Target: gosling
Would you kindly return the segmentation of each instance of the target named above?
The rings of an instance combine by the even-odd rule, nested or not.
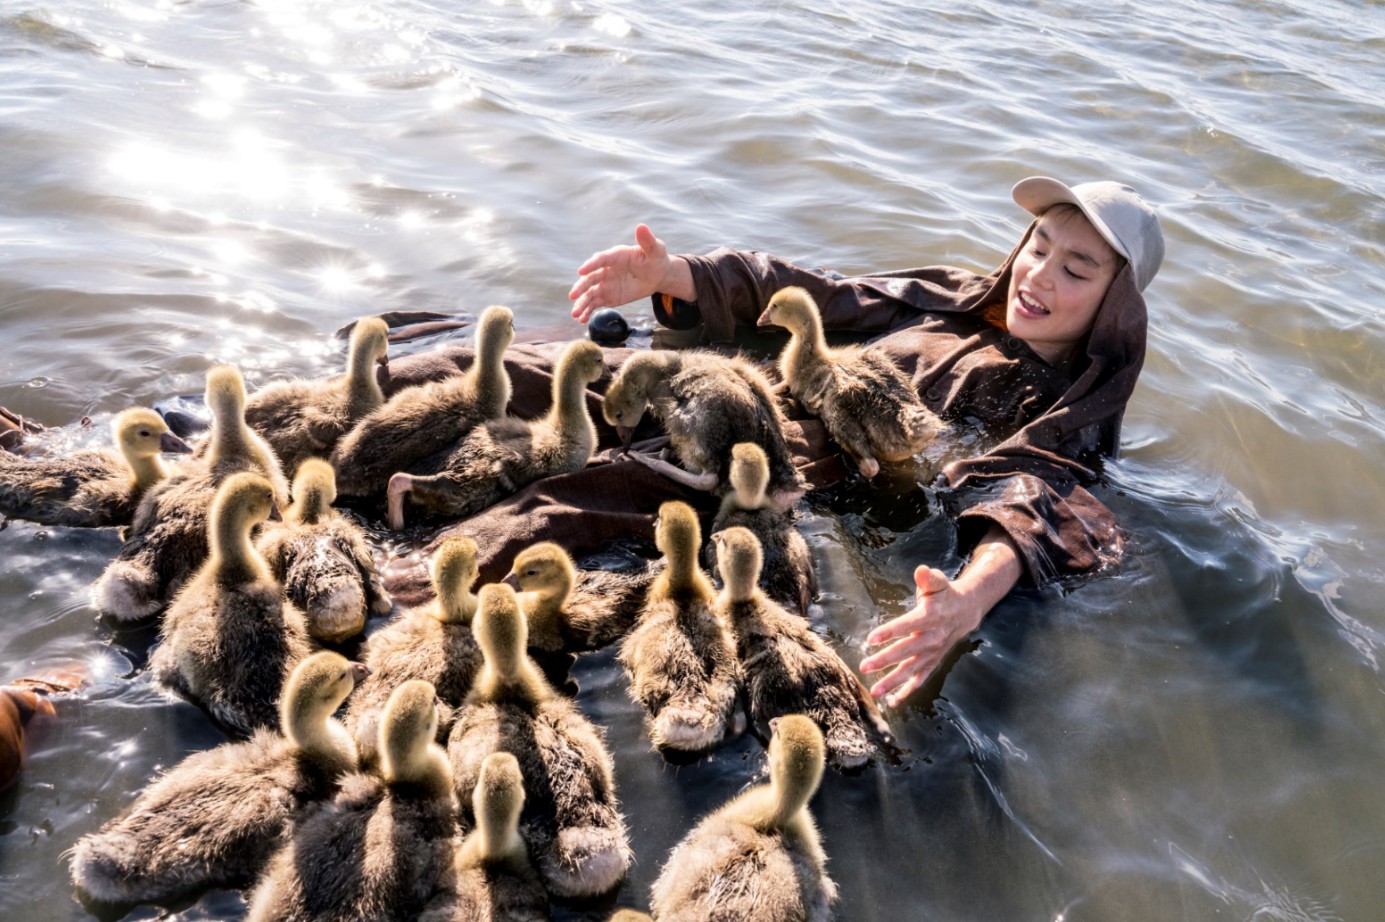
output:
[[[760,541],[764,554],[759,584],[772,599],[806,617],[811,603],[817,594],[816,570],[807,542],[797,527],[797,516],[792,509],[779,509],[766,496],[769,473],[767,460],[762,449],[754,443],[742,442],[733,447],[730,474],[732,489],[724,498],[711,526],[713,534],[731,526],[742,526],[750,529]],[[715,561],[708,559],[709,567],[715,567]]]
[[[791,337],[780,356],[780,374],[789,391],[809,412],[820,417],[830,436],[853,458],[863,476],[871,479],[880,471],[880,462],[903,462],[924,449],[939,430],[939,419],[921,403],[910,380],[881,348],[850,346],[828,348],[817,304],[805,289],[792,285],[776,292],[757,322],[759,326],[777,325],[788,329]]]
[[[722,494],[728,486],[731,449],[736,443],[750,441],[762,446],[770,465],[769,497],[780,508],[788,508],[806,491],[806,484],[794,465],[784,433],[784,420],[767,377],[747,360],[699,350],[637,352],[625,361],[607,389],[603,402],[603,416],[618,430],[628,450],[630,435],[647,411],[655,417],[669,436],[672,449],[686,469],[666,460],[632,452],[631,457],[671,479],[692,488]]]
[[[434,600],[406,611],[368,637],[360,655],[372,673],[351,698],[345,718],[346,726],[354,733],[365,765],[373,765],[377,759],[378,717],[390,694],[407,680],[425,680],[433,684],[439,697],[440,728],[450,729],[454,711],[468,695],[483,660],[470,626],[477,608],[477,596],[471,591],[477,579],[477,547],[474,540],[463,535],[444,539],[432,557],[431,579],[435,594]]]
[[[327,457],[338,441],[362,419],[384,403],[384,396],[376,377],[376,366],[388,367],[388,327],[380,317],[368,317],[356,322],[350,336],[345,374],[318,381],[298,379],[270,383],[250,397],[245,412],[247,424],[266,439],[287,472],[295,472],[302,461],[310,457]]]
[[[171,604],[163,620],[162,639],[150,658],[151,670],[157,682],[206,708],[216,720],[235,733],[248,734],[260,726],[277,727],[279,716],[277,705],[279,690],[292,668],[313,651],[304,614],[286,599],[282,588],[250,541],[251,529],[268,517],[275,504],[270,482],[258,474],[245,472],[231,476],[219,489],[211,511],[210,532],[211,555]]]
[[[364,631],[368,616],[389,613],[393,602],[377,574],[374,558],[362,529],[332,507],[336,497],[334,472],[330,464],[319,458],[305,458],[299,466],[292,485],[293,502],[284,515],[283,522],[267,524],[256,541],[256,549],[265,558],[275,579],[284,585],[288,599],[307,615],[310,636],[324,643],[339,643]]]
[[[740,678],[731,634],[714,607],[715,593],[709,578],[696,564],[701,536],[697,515],[687,504],[675,501],[662,504],[655,529],[656,544],[666,560],[665,570],[652,582],[638,623],[622,644],[618,656],[629,677],[629,695],[645,708],[650,737],[658,749],[697,752],[713,748],[735,729]]]
[[[868,691],[835,651],[800,618],[788,612],[756,586],[762,558],[758,539],[749,529],[735,525],[714,535],[717,560],[724,586],[715,603],[719,614],[735,635],[737,655],[742,668],[752,724],[764,739],[773,719],[789,713],[805,714],[824,732],[829,761],[839,770],[853,770],[865,765],[875,753],[871,732],[889,742],[890,730]]]
[[[497,752],[485,757],[471,801],[477,828],[463,840],[457,852],[452,885],[430,903],[418,922],[549,922],[548,897],[540,877],[529,860],[527,848],[519,832],[519,819],[526,795],[519,763],[511,753]]]
[[[815,722],[798,714],[779,718],[769,749],[770,783],[746,791],[702,820],[674,849],[651,891],[651,908],[661,922],[828,922],[837,891],[826,870],[826,856],[807,804],[818,788],[824,769],[824,742]]]
[[[518,585],[520,605],[528,625],[529,650],[545,653],[575,653],[600,649],[625,636],[637,620],[644,596],[657,570],[651,566],[631,573],[597,570],[579,571],[567,551],[555,542],[540,542],[521,551],[513,562],[510,575]]]
[[[210,887],[237,887],[250,884],[296,823],[319,802],[335,794],[339,780],[357,767],[357,751],[349,736],[332,717],[366,669],[333,652],[319,652],[299,663],[286,683],[281,707],[283,734],[263,728],[247,741],[226,743],[209,751],[193,754],[148,786],[123,815],[81,839],[72,851],[71,876],[81,895],[105,903],[161,902]]]
[[[261,437],[248,428],[244,420],[245,389],[239,370],[230,365],[213,366],[206,375],[206,400],[214,419],[205,452],[179,465],[173,473],[147,490],[138,507],[124,544],[92,588],[93,607],[121,621],[135,620],[158,613],[202,564],[208,555],[207,518],[217,487],[233,474],[245,471],[258,473],[270,481],[277,506],[287,506],[289,490],[276,457]]]
[[[567,898],[584,898],[608,892],[618,885],[628,869],[631,855],[615,789],[613,762],[598,729],[567,699],[556,694],[526,653],[526,626],[514,591],[504,583],[483,586],[474,631],[486,659],[465,706],[453,727],[447,747],[459,793],[473,790],[486,757],[497,751],[512,752],[519,762],[528,794],[519,824],[532,858],[550,893]]]
[[[70,527],[109,527],[130,525],[143,494],[170,474],[160,453],[190,453],[190,447],[170,431],[160,415],[147,408],[130,408],[117,415],[111,425],[116,452],[85,450],[68,457],[38,459],[0,452],[0,516],[31,521],[44,525]]]

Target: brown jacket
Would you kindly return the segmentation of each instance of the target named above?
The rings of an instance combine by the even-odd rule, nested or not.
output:
[[[1003,328],[1004,304],[1014,254],[987,276],[948,267],[933,267],[867,277],[841,278],[803,269],[766,254],[720,250],[703,257],[688,257],[699,295],[697,305],[655,300],[659,320],[682,327],[701,323],[701,341],[712,348],[736,345],[740,328],[752,326],[774,292],[787,285],[805,286],[820,304],[827,329],[865,334],[888,349],[912,377],[924,401],[946,420],[980,429],[990,450],[947,465],[941,476],[950,505],[958,509],[959,551],[965,554],[993,523],[1004,529],[1020,550],[1029,584],[1092,571],[1118,558],[1122,543],[1111,512],[1087,490],[1101,456],[1116,453],[1122,414],[1144,359],[1146,307],[1127,266],[1117,275],[1097,313],[1089,339],[1070,375],[1048,364]],[[579,556],[621,537],[650,538],[659,503],[674,498],[690,501],[710,515],[716,504],[615,455],[616,433],[601,420],[599,400],[609,377],[597,382],[588,398],[604,450],[586,470],[536,483],[486,512],[447,528],[472,535],[481,547],[482,579],[500,579],[517,553],[534,540],[555,540]],[[547,410],[552,363],[563,343],[512,346],[506,359],[514,384],[513,415],[536,416]],[[814,487],[827,486],[846,477],[846,468],[817,420],[791,419],[788,435],[800,468]],[[393,362],[388,390],[458,372],[470,363],[471,349],[456,346]],[[390,568],[388,586],[404,602],[429,594],[423,560],[417,559]],[[631,352],[627,349],[606,350],[612,372]]]

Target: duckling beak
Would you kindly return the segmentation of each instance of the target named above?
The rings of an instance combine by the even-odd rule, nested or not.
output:
[[[757,327],[765,327],[775,325],[771,319],[771,314],[772,308],[767,307],[758,318],[756,323]]]
[[[160,445],[161,451],[165,453],[188,454],[193,451],[192,447],[181,438],[170,431],[162,434],[160,440]]]
[[[267,518],[270,521],[282,522],[284,520],[277,501],[272,506]]]
[[[633,438],[634,428],[621,425],[617,425],[616,430],[622,446],[622,452],[628,454],[630,450]]]
[[[389,364],[389,358],[387,354],[381,354],[376,360],[376,364],[388,370]]]
[[[350,662],[350,668],[354,684],[359,685],[368,676],[373,672],[364,664],[357,662]]]
[[[516,573],[512,571],[501,580],[502,583],[511,587],[517,592],[520,592],[520,587],[518,577]]]

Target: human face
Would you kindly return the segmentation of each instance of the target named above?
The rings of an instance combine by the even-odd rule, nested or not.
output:
[[[1097,310],[1120,264],[1120,258],[1080,211],[1069,207],[1046,211],[1014,261],[1007,298],[1006,323],[1010,334],[1023,340],[1043,359],[1057,366],[1068,359],[1091,327]]]

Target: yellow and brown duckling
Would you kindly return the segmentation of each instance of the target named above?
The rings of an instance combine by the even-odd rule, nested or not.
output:
[[[695,512],[685,503],[673,501],[662,504],[655,530],[656,544],[667,562],[663,571],[651,584],[638,623],[624,641],[617,656],[629,676],[629,695],[645,708],[649,733],[656,748],[696,753],[714,747],[737,728],[740,675],[731,634],[715,609],[715,589],[697,561],[701,540],[700,525]]]
[[[106,903],[160,902],[208,887],[235,887],[249,884],[289,834],[295,823],[318,802],[334,795],[340,778],[357,768],[356,749],[347,732],[331,717],[364,673],[364,667],[332,652],[319,652],[299,663],[286,683],[281,702],[283,733],[262,728],[247,741],[226,743],[209,751],[193,754],[148,786],[123,815],[81,839],[72,851],[71,875],[81,894]]]
[[[647,410],[657,419],[670,438],[671,448],[683,466],[635,453],[631,456],[673,480],[696,489],[723,492],[729,487],[729,469],[732,447],[739,442],[753,441],[765,450],[770,466],[769,496],[781,509],[790,506],[807,488],[794,466],[784,434],[784,420],[767,377],[749,361],[701,350],[639,351],[626,360],[610,384],[603,399],[603,414],[607,422],[617,427],[625,441]]]
[[[465,373],[440,381],[401,390],[359,422],[339,443],[330,460],[337,471],[338,489],[342,496],[377,497],[383,494],[392,475],[453,446],[480,423],[503,416],[511,396],[511,380],[504,366],[504,353],[514,338],[513,314],[507,307],[491,306],[482,313],[476,330],[474,362]]]
[[[596,446],[597,434],[587,408],[586,387],[605,373],[601,348],[588,340],[577,340],[568,345],[559,360],[553,377],[551,409],[536,421],[504,417],[477,425],[456,447],[427,463],[428,473],[416,474],[400,472],[390,477],[387,493],[387,519],[392,530],[403,528],[405,499],[422,506],[431,513],[466,519],[536,480],[585,468]]]
[[[848,770],[864,766],[877,750],[871,734],[883,742],[890,741],[890,729],[869,693],[840,656],[799,617],[785,610],[756,585],[761,565],[760,543],[752,531],[735,525],[714,535],[718,566],[725,585],[717,600],[717,610],[734,634],[753,726],[766,739],[772,719],[791,713],[803,714],[814,720],[825,735],[828,758],[837,769]]]
[[[547,922],[551,918],[546,890],[528,855],[528,850],[518,828],[525,797],[522,773],[514,755],[499,751],[484,758],[471,801],[476,828],[463,840],[457,852],[451,886],[433,900],[418,922]]]
[[[361,420],[384,403],[384,396],[377,380],[376,367],[388,365],[388,327],[380,317],[368,317],[357,322],[351,331],[345,374],[322,380],[295,379],[270,383],[253,394],[247,402],[245,415],[248,425],[268,441],[286,472],[293,473],[305,458],[329,456],[339,440]]]
[[[808,806],[823,775],[825,750],[821,732],[813,721],[798,714],[779,718],[769,748],[770,783],[749,789],[700,821],[671,854],[651,892],[653,914],[662,922],[827,922],[837,890],[826,870],[826,856]]]
[[[383,615],[391,610],[392,600],[380,581],[371,550],[361,529],[335,509],[335,474],[330,464],[319,458],[307,458],[300,464],[292,484],[293,501],[280,522],[267,524],[256,540],[256,548],[266,560],[275,578],[283,584],[289,600],[307,615],[310,636],[319,641],[336,644],[363,632],[368,615]]]
[[[116,451],[84,450],[67,457],[35,458],[0,452],[0,515],[49,525],[72,527],[105,527],[130,525],[143,494],[170,474],[161,453],[188,453],[192,449],[169,429],[160,415],[151,409],[137,407],[124,410],[113,419],[112,430]]]
[[[365,764],[374,764],[379,715],[392,692],[408,680],[426,680],[434,686],[440,699],[440,727],[451,728],[453,710],[468,696],[483,659],[470,627],[479,603],[472,590],[477,578],[477,546],[470,537],[456,536],[443,540],[431,560],[431,577],[435,599],[406,611],[367,637],[360,656],[372,673],[351,697],[344,721],[355,735]]]
[[[769,474],[767,459],[759,445],[747,442],[733,446],[730,473],[731,491],[724,496],[711,528],[713,534],[731,526],[743,526],[755,533],[762,546],[763,560],[759,584],[771,598],[806,618],[810,604],[817,594],[816,570],[807,542],[797,526],[797,516],[793,509],[780,509],[768,499],[766,492]],[[708,567],[715,567],[714,554],[708,553]]]
[[[759,326],[776,325],[786,328],[791,337],[780,356],[780,374],[788,390],[811,413],[820,417],[829,434],[853,458],[863,476],[871,478],[879,472],[880,462],[903,462],[924,449],[941,427],[938,418],[922,404],[910,380],[882,349],[856,346],[828,347],[817,304],[806,290],[792,285],[775,293],[759,319]]]
[[[437,724],[436,692],[427,681],[414,680],[397,687],[388,700],[380,724],[380,775],[356,773],[345,777],[335,798],[298,823],[289,840],[271,859],[251,898],[247,918],[253,922],[318,919],[357,922],[404,922],[416,919],[430,900],[451,877],[458,830],[452,779],[447,757],[435,741]]]
[[[270,481],[277,503],[286,507],[290,491],[277,460],[263,439],[244,423],[245,388],[238,369],[223,364],[207,371],[205,399],[214,419],[204,452],[180,464],[172,474],[149,489],[141,500],[123,546],[92,588],[93,607],[119,620],[132,620],[156,614],[205,561],[208,552],[207,519],[218,486],[233,474],[245,471],[257,473]]]
[[[615,789],[613,762],[599,731],[569,700],[556,694],[526,653],[526,625],[513,588],[501,583],[483,586],[474,630],[486,660],[447,743],[458,792],[473,790],[486,758],[497,751],[511,752],[519,762],[527,794],[519,825],[533,860],[550,893],[571,899],[604,894],[618,885],[629,867],[630,848]]]
[[[579,570],[566,550],[555,542],[540,542],[525,549],[516,556],[510,572],[518,587],[520,604],[527,621],[529,650],[547,653],[582,652],[599,649],[624,637],[637,621],[648,587],[658,570],[653,566],[630,572]]]
[[[251,531],[274,511],[274,495],[269,481],[257,474],[243,472],[230,477],[217,491],[209,522],[211,554],[171,604],[163,619],[162,639],[149,660],[156,681],[206,708],[212,716],[232,731],[247,734],[262,726],[276,727],[279,717],[277,702],[283,683],[294,667],[313,651],[304,614],[285,599],[284,590],[251,542]]]

